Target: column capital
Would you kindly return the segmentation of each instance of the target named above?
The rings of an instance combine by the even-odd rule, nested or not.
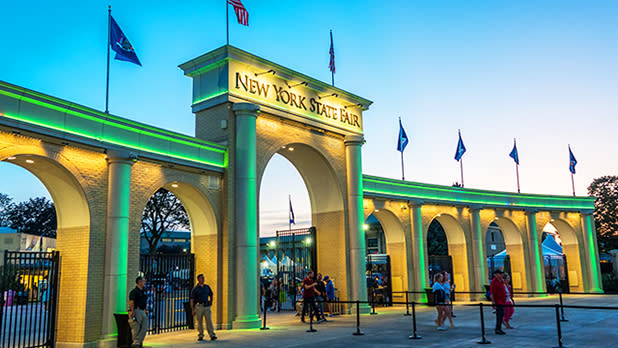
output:
[[[474,204],[470,205],[468,205],[468,209],[472,212],[477,212],[484,208],[482,205]]]
[[[344,139],[344,142],[345,146],[357,146],[355,145],[362,146],[365,142],[365,138],[361,135],[346,135]]]
[[[134,163],[138,160],[138,154],[125,150],[107,149],[105,151],[108,164],[117,163],[123,163],[132,165]]]
[[[259,105],[254,104],[250,103],[234,103],[232,109],[234,112],[236,116],[250,116],[257,117],[258,113],[260,112],[260,108]]]
[[[585,216],[586,215],[593,215],[594,211],[594,209],[584,209],[580,211],[580,214]]]
[[[408,205],[411,207],[420,207],[426,203],[422,200],[410,200],[409,202],[408,200]]]
[[[534,215],[538,213],[540,211],[537,209],[532,208],[528,209],[525,209],[524,211],[525,215],[529,216],[530,215]]]

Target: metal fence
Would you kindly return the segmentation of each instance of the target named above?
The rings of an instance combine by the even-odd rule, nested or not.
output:
[[[276,231],[276,247],[277,269],[277,276],[281,282],[281,290],[286,295],[280,297],[281,310],[295,310],[295,306],[300,296],[298,289],[309,269],[317,270],[316,230],[314,226],[309,228],[282,230]]]
[[[0,297],[0,348],[22,348],[55,347],[56,314],[59,272],[59,253],[55,251],[51,252],[15,252],[5,251],[1,272]]]
[[[190,301],[190,293],[194,285],[195,273],[195,263],[193,254],[155,254],[151,255],[140,255],[140,269],[143,273],[147,281],[145,287],[148,298],[149,322],[149,334],[157,334],[166,332],[182,330],[187,328],[187,319],[184,304]]]

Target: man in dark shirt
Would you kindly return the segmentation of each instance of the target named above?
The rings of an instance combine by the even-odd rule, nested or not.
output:
[[[131,347],[142,347],[148,328],[148,311],[146,310],[147,302],[147,296],[144,290],[144,288],[146,281],[143,277],[139,276],[136,280],[136,287],[129,293],[129,324],[131,328],[133,340]]]
[[[198,283],[192,290],[190,296],[190,303],[192,310],[193,317],[197,320],[198,332],[198,341],[202,341],[204,336],[203,327],[203,320],[205,317],[207,330],[211,340],[216,340],[217,336],[215,335],[214,328],[211,317],[211,307],[213,300],[213,293],[210,287],[204,283],[204,274],[199,274],[197,278]]]
[[[318,310],[315,301],[315,295],[314,288],[318,285],[314,278],[314,274],[311,269],[308,273],[307,277],[305,277],[302,284],[303,294],[303,307],[301,317],[301,321],[305,322],[304,318],[307,311],[308,306],[310,306],[310,320],[313,315],[318,319]]]

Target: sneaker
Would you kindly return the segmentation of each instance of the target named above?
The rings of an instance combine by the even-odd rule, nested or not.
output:
[[[215,335],[214,335],[210,337],[210,340],[213,341],[217,340],[217,336]]]
[[[455,314],[451,314],[451,315],[454,319],[456,316]]]
[[[447,328],[442,326],[441,326],[436,329],[439,331],[447,331]]]
[[[505,335],[506,333],[500,329],[501,330],[495,330],[495,334],[498,335]]]
[[[197,341],[203,341],[204,340],[203,337],[198,337]]]
[[[334,315],[333,314],[329,314],[329,317],[334,317]]]

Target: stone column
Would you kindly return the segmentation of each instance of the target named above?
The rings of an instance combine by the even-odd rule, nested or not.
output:
[[[469,208],[471,217],[472,246],[473,264],[473,278],[471,279],[470,290],[484,292],[484,285],[489,284],[488,277],[487,261],[485,255],[485,250],[484,246],[485,234],[482,229],[480,215],[480,210],[483,209],[479,206],[472,206]]]
[[[408,270],[409,279],[413,279],[413,287],[410,288],[411,291],[424,291],[428,284],[427,282],[428,278],[427,259],[424,234],[422,220],[422,215],[421,210],[423,202],[414,202],[410,204],[410,212],[412,233],[413,269]],[[412,298],[423,301],[426,300],[425,295],[418,294],[414,294]]]
[[[102,340],[100,346],[115,346],[115,339],[117,335],[117,330],[113,313],[127,312],[128,295],[127,284],[129,216],[131,168],[133,163],[129,153],[124,151],[115,151],[109,150],[107,154],[108,170],[108,184],[106,230],[103,310],[102,331]]]
[[[584,257],[587,258],[588,270],[587,269],[588,278],[585,284],[585,292],[603,292],[598,249],[594,219],[591,210],[580,213],[581,219],[585,251],[580,257]]]
[[[256,121],[260,106],[248,103],[235,103],[233,109],[235,117],[234,178],[234,250],[235,292],[232,292],[235,297],[236,309],[232,326],[235,329],[256,328],[260,326],[258,297],[259,297],[258,275],[257,216],[256,160]]]
[[[527,236],[529,247],[527,251],[529,256],[530,264],[528,267],[530,276],[529,278],[531,282],[529,289],[533,292],[545,292],[544,271],[544,266],[541,253],[537,227],[536,215],[537,211],[535,210],[526,210],[527,222]]]
[[[348,225],[347,238],[348,236],[349,292],[350,300],[354,300],[367,301],[367,294],[365,274],[365,258],[366,254],[364,233],[363,226],[363,199],[361,147],[364,142],[364,137],[355,135],[347,135],[344,140],[345,146],[346,174],[347,191],[348,213]]]

